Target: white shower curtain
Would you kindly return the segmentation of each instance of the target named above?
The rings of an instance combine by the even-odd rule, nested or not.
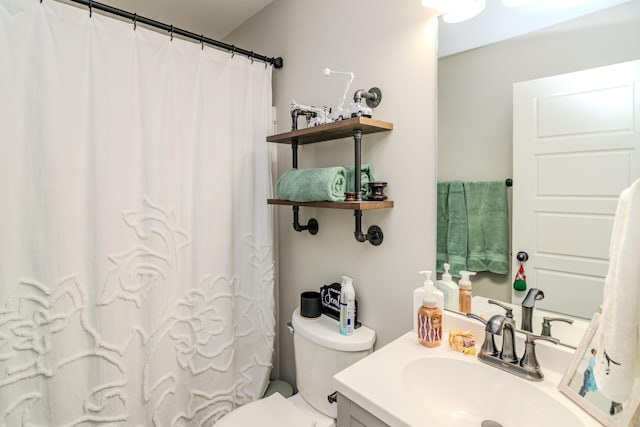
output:
[[[0,0],[0,426],[208,426],[235,407],[259,397],[266,387],[272,360],[274,329],[272,217],[266,202],[271,190],[268,145],[264,140],[270,129],[271,66],[174,38],[125,22],[51,0]]]

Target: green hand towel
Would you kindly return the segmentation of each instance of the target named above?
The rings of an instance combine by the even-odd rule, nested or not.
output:
[[[368,196],[371,194],[371,190],[367,183],[376,181],[375,180],[373,172],[373,168],[369,165],[361,165],[361,194],[364,196]],[[351,192],[355,192],[355,178],[354,174],[355,168],[354,166],[345,166],[346,171],[347,187],[347,191]]]
[[[283,174],[278,181],[275,188],[277,197],[287,200],[298,202],[329,201],[343,201],[345,197],[344,193],[346,191],[346,172],[344,167],[329,167],[327,168],[301,169],[290,169]]]
[[[468,246],[467,267],[469,271],[488,271],[499,274],[508,274],[509,259],[507,205],[507,191],[504,181],[488,181],[486,182],[464,182],[464,189],[466,200],[468,223]]]
[[[448,240],[448,197],[450,182],[446,181],[437,183],[437,242],[436,265],[436,271],[440,273],[444,272],[443,264],[448,262],[447,242]]]
[[[467,217],[464,188],[461,181],[445,181],[437,183],[437,248],[436,271],[440,273],[444,272],[443,263],[450,263],[450,273],[455,277],[460,277],[459,270],[466,270],[467,246]]]

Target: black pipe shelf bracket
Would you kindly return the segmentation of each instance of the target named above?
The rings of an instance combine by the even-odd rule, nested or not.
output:
[[[354,142],[354,171],[361,170],[361,149],[362,135],[393,130],[393,124],[364,117],[355,117],[349,119],[318,126],[275,135],[268,137],[266,142],[290,144],[292,149],[292,160],[293,168],[298,168],[298,149],[300,145],[352,137]],[[382,229],[376,225],[370,226],[365,234],[362,230],[362,210],[392,208],[395,202],[388,200],[381,201],[363,200],[361,188],[361,174],[354,172],[355,200],[335,202],[326,201],[316,202],[296,202],[279,199],[268,199],[268,204],[277,205],[291,205],[293,209],[293,229],[298,232],[307,231],[312,235],[318,234],[319,226],[317,219],[310,218],[306,226],[299,223],[299,210],[301,206],[353,210],[355,219],[354,237],[359,242],[368,242],[375,246],[381,245],[384,237]]]

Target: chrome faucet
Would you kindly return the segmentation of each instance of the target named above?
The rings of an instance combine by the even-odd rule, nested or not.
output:
[[[525,333],[527,337],[525,343],[525,350],[521,359],[518,359],[515,349],[515,333],[516,329],[514,320],[501,314],[497,314],[493,316],[487,321],[473,314],[470,313],[466,316],[477,319],[485,323],[485,341],[478,355],[479,360],[489,365],[514,374],[525,379],[535,381],[541,381],[544,377],[541,369],[536,357],[535,348],[535,341],[541,339],[557,344],[559,340],[551,337],[535,335],[527,331],[518,331]],[[502,335],[502,349],[499,353],[495,349],[494,335]]]
[[[487,328],[485,328],[485,337],[484,341],[482,345],[481,353],[493,356],[498,356],[499,352],[496,347],[494,336],[495,334],[491,332],[487,331]],[[480,321],[487,326],[487,321],[481,317],[472,313],[466,313],[467,317],[473,318]]]
[[[516,329],[514,320],[507,317],[505,317],[502,326],[502,349],[499,355],[499,358],[504,361],[510,363],[517,363],[518,359],[515,348],[515,331]]]
[[[492,316],[486,324],[485,329],[486,332],[492,335],[502,335],[502,348],[497,357],[502,361],[509,363],[518,363],[518,359],[515,353],[515,323],[513,319],[498,314]]]
[[[522,308],[522,320],[521,327],[523,331],[533,332],[532,327],[532,319],[533,311],[535,304],[536,300],[540,300],[544,299],[544,293],[542,290],[535,288],[531,288],[524,299],[521,304]]]
[[[495,300],[488,300],[488,303],[496,305],[504,309],[505,313],[503,319],[496,319],[495,323],[497,323],[491,327],[496,331],[492,332],[503,336],[502,343],[502,349],[499,355],[500,359],[509,363],[516,363],[518,359],[515,353],[515,331],[516,327],[515,320],[513,320],[513,309]],[[499,327],[499,332],[494,328]]]

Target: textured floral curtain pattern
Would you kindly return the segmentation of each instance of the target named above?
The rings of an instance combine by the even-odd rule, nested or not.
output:
[[[271,367],[274,333],[272,217],[265,201],[270,191],[268,145],[264,142],[270,126],[271,67],[156,33],[82,9],[49,0],[0,0],[0,231],[0,426],[209,426],[232,409],[262,395]]]

